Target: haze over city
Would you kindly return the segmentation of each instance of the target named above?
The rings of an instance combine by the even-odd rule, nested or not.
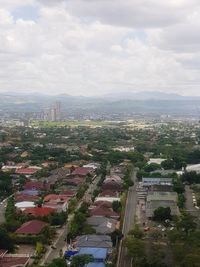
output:
[[[200,63],[199,38],[200,22],[200,2],[196,0],[171,0],[167,1],[153,0],[100,0],[39,0],[1,0],[0,15],[0,92],[38,92],[51,95],[63,93],[73,95],[93,96],[127,92],[156,91],[186,95],[200,95],[200,77],[199,73]]]

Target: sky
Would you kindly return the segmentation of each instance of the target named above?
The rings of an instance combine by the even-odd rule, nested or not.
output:
[[[48,94],[64,94],[94,96],[115,93],[147,91],[156,91],[186,95],[200,95],[200,0],[170,0],[166,1],[156,0],[29,0],[1,0],[0,7],[0,92],[38,92]]]

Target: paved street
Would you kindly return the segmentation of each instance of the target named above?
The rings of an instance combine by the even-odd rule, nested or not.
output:
[[[124,238],[126,237],[128,232],[133,228],[136,211],[137,201],[136,184],[136,172],[134,171],[132,175],[132,179],[134,182],[134,186],[129,188],[126,205],[126,207],[122,232],[124,236]],[[127,253],[126,248],[123,247],[121,241],[119,251],[119,255],[117,267],[131,267],[131,258],[127,256]]]
[[[0,203],[0,224],[4,223],[5,221],[5,211],[7,203],[7,199],[6,199],[1,202]]]
[[[56,239],[53,243],[52,246],[48,247],[47,252],[45,255],[45,257],[42,262],[41,265],[45,265],[43,264],[51,262],[54,258],[58,258],[60,254],[60,250],[62,250],[66,245],[66,238],[68,225],[64,225],[62,229],[59,229],[57,238]],[[51,247],[53,246],[54,248]]]
[[[196,221],[199,226],[200,224],[200,210],[196,209],[193,205],[192,192],[193,194],[193,192],[187,184],[185,187],[185,195],[186,199],[185,206],[186,210],[192,215],[196,217],[197,219]]]
[[[60,250],[62,250],[65,246],[66,248],[66,241],[65,241],[67,234],[69,223],[73,218],[74,216],[74,214],[70,214],[72,215],[69,215],[68,220],[69,221],[63,228],[58,230],[57,232],[58,232],[57,236],[52,245],[47,248],[47,251],[41,263],[41,265],[43,265],[50,262],[55,258],[59,257]],[[76,209],[79,209],[83,201],[91,201],[91,197],[97,185],[97,184],[101,177],[97,175],[93,182],[89,185],[89,187],[85,193],[85,194],[82,200],[78,204]],[[53,246],[54,248],[51,247]]]

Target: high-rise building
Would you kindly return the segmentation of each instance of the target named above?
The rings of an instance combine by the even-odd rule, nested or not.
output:
[[[56,101],[55,105],[56,115],[56,121],[60,121],[61,117],[61,102],[60,101]]]
[[[50,108],[43,111],[42,114],[42,118],[43,120],[54,121],[60,121],[61,119],[61,103],[60,101],[56,101]]]
[[[51,117],[51,121],[56,121],[57,119],[56,108],[52,107],[54,108],[51,108],[51,113],[50,111]]]

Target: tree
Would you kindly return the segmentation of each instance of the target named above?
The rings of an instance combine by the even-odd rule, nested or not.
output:
[[[154,163],[150,163],[152,164],[149,164],[144,167],[144,171],[146,172],[150,172],[155,171],[161,169],[159,164]]]
[[[180,222],[178,224],[178,228],[183,230],[184,232],[188,234],[190,232],[195,230],[197,225],[195,222],[195,220],[194,216],[190,215],[191,214],[184,212],[186,213],[183,213],[180,219]]]
[[[117,212],[118,214],[121,210],[121,205],[120,201],[113,201],[112,206],[113,211]]]
[[[56,258],[58,259],[54,259],[51,263],[46,266],[48,267],[66,267],[67,266],[66,263],[65,259],[61,258]]]
[[[125,247],[127,247],[129,256],[133,259],[134,266],[140,266],[140,263],[143,261],[144,257],[144,244],[142,240],[135,238],[129,236],[129,237],[126,238],[125,243]]]
[[[122,232],[118,229],[115,230],[115,231],[111,233],[111,238],[113,245],[113,246],[117,246],[119,243],[119,242],[123,236]]]
[[[14,248],[14,242],[5,229],[1,226],[0,229],[0,249],[5,249],[9,251],[12,251]]]
[[[167,219],[171,219],[171,211],[170,207],[165,207],[167,208],[161,207],[157,208],[154,212],[154,220],[158,221],[162,221],[161,222],[166,220]]]
[[[42,243],[41,242],[37,242],[36,245],[36,250],[35,248],[37,256],[41,256],[41,255],[44,251],[45,249]]]
[[[83,213],[79,211],[77,211],[74,216],[74,218],[71,222],[70,226],[70,230],[69,234],[70,238],[73,237],[74,237],[79,234],[81,234],[81,233],[86,221],[86,215]]]
[[[140,239],[144,236],[144,232],[143,231],[139,226],[139,225],[136,224],[134,228],[133,229],[129,231],[129,234],[134,236],[135,238],[139,238]]]
[[[169,159],[166,160],[161,163],[161,167],[165,169],[166,170],[173,169],[174,168],[174,164],[173,160]]]
[[[73,256],[71,264],[71,267],[84,267],[86,264],[94,261],[94,258],[92,256],[88,255],[76,255],[78,256]]]

